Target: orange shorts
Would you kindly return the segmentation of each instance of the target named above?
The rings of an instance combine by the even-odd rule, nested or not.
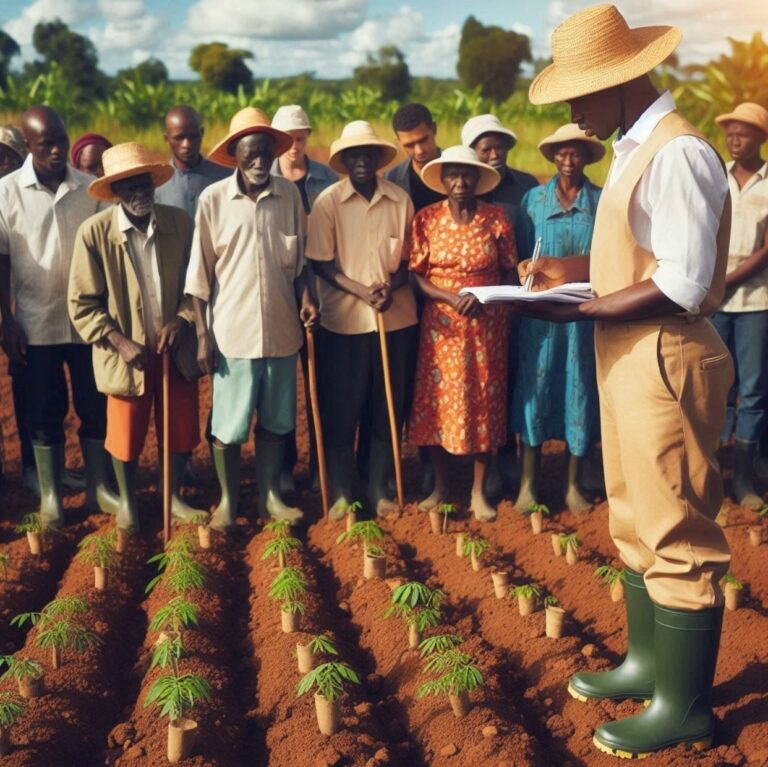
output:
[[[145,372],[145,390],[143,395],[136,397],[109,395],[107,399],[107,424],[105,448],[116,459],[122,461],[133,461],[139,458],[145,442],[149,425],[150,414],[153,403],[155,407],[155,422],[158,444],[162,445],[162,356],[155,354]],[[198,445],[200,433],[199,424],[197,382],[188,382],[170,362],[170,429],[169,440],[171,453],[189,453]]]

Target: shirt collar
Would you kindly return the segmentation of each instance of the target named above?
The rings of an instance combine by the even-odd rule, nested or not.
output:
[[[28,154],[22,165],[19,178],[21,186],[49,190],[39,181],[34,168],[32,155]],[[72,191],[81,186],[81,179],[78,178],[71,166],[67,163],[66,170],[66,175],[59,188],[65,191]],[[61,192],[57,191],[57,196],[60,196]]]
[[[546,217],[549,218],[576,210],[583,212],[590,213],[593,208],[591,197],[591,183],[585,175],[582,186],[570,209],[566,210],[561,205],[556,192],[558,175],[557,174],[546,184],[545,199],[545,205]]]
[[[628,152],[645,142],[661,120],[676,109],[674,99],[669,91],[664,91],[641,115],[630,129],[622,136],[616,139],[613,143],[614,152],[618,155]]]
[[[117,222],[120,232],[126,235],[132,230],[139,233],[143,237],[150,238],[155,232],[157,223],[154,208],[149,222],[146,233],[137,228],[133,222],[129,219],[122,204],[119,202],[116,204],[118,209],[117,216]]]
[[[249,199],[248,195],[241,191],[238,181],[238,169],[236,168],[233,172],[228,181],[228,193],[227,195],[229,199],[236,199],[240,197],[245,197]],[[270,195],[281,196],[280,190],[274,179],[270,176],[267,186],[260,192],[256,199],[257,202],[265,197]]]
[[[369,202],[357,192],[347,176],[341,181],[340,202],[345,202],[354,197],[358,196],[371,206],[377,203],[383,196],[394,202],[398,202],[398,197],[395,191],[391,189],[388,183],[383,183],[381,178],[377,176],[376,188],[373,196]]]
[[[768,162],[765,162],[756,172],[753,177],[758,177],[759,180],[765,180],[768,175]],[[725,164],[729,175],[732,175],[732,170],[735,165],[735,161],[731,161]]]

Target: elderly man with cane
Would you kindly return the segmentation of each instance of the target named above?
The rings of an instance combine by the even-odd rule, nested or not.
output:
[[[180,521],[190,521],[200,512],[188,506],[179,495],[180,480],[187,460],[199,440],[197,383],[192,379],[197,372],[193,353],[182,354],[191,339],[193,315],[192,300],[183,296],[182,288],[191,246],[193,222],[185,212],[175,207],[154,204],[154,189],[168,180],[174,171],[136,143],[125,143],[106,150],[103,156],[105,175],[89,184],[89,192],[94,199],[119,203],[87,220],[78,230],[69,282],[69,311],[72,322],[87,343],[93,344],[94,372],[98,389],[108,396],[106,449],[111,455],[120,493],[117,526],[122,529],[139,529],[135,479],[153,404],[158,437],[163,434],[162,405],[164,355],[174,353],[176,363],[168,367],[168,383],[173,412],[169,414],[171,512]]]
[[[648,74],[674,51],[682,37],[676,28],[661,26],[631,29],[614,5],[588,7],[565,21],[552,35],[553,63],[535,78],[528,93],[533,104],[568,102],[574,121],[589,134],[605,140],[618,129],[612,167],[599,203],[590,255],[521,263],[521,278],[533,273],[537,289],[590,278],[597,297],[574,307],[541,303],[530,310],[546,320],[596,320],[595,342],[610,530],[626,567],[628,652],[623,664],[608,672],[575,674],[568,689],[578,700],[636,698],[651,699],[641,714],[598,726],[593,742],[601,750],[620,757],[637,757],[680,744],[704,749],[711,744],[714,730],[711,696],[723,615],[723,597],[719,582],[729,566],[730,553],[724,534],[714,520],[724,493],[715,455],[734,371],[729,353],[707,317],[719,306],[724,294],[731,213],[724,163],[702,135],[677,113],[670,93],[658,94]]]

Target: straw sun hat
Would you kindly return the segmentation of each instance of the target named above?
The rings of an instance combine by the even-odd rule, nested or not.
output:
[[[738,105],[733,112],[721,115],[715,118],[715,122],[719,125],[723,127],[730,122],[736,121],[748,124],[758,128],[768,137],[768,110],[758,104],[751,102],[745,102]]]
[[[271,126],[269,118],[262,110],[252,107],[246,107],[235,114],[230,121],[229,133],[212,149],[208,156],[210,160],[226,167],[237,167],[235,156],[229,152],[229,148],[232,143],[244,136],[256,133],[263,133],[274,136],[276,142],[275,151],[276,157],[281,155],[293,146],[293,137]]]
[[[552,64],[545,68],[532,82],[529,91],[529,100],[536,105],[560,102],[613,87],[632,80],[649,72],[665,60],[677,48],[682,36],[680,30],[670,26],[653,26],[630,29],[626,21],[614,5],[604,4],[587,8],[571,16],[555,29],[552,35]]]
[[[499,173],[489,165],[481,162],[473,149],[463,145],[457,145],[444,150],[440,156],[426,164],[421,173],[422,181],[432,190],[442,194],[446,191],[441,179],[442,166],[448,164],[469,165],[477,168],[480,176],[476,191],[477,195],[485,194],[493,189],[500,183],[501,177]]]
[[[271,124],[275,129],[286,132],[292,130],[311,130],[311,124],[307,115],[303,108],[298,105],[285,105],[278,108],[273,116]]]
[[[328,164],[336,173],[347,174],[347,170],[341,162],[341,156],[344,150],[357,147],[376,147],[380,149],[380,157],[377,170],[387,166],[395,157],[398,151],[395,145],[378,137],[368,121],[358,120],[349,123],[343,128],[341,136],[332,143]]]
[[[554,155],[558,145],[568,142],[582,142],[588,154],[587,164],[598,162],[605,154],[605,147],[598,139],[588,136],[574,122],[559,127],[556,132],[542,140],[537,146],[544,157],[552,163],[554,159]]]
[[[157,187],[167,182],[173,174],[174,170],[165,159],[161,159],[140,144],[133,142],[128,142],[116,145],[106,150],[102,156],[102,162],[105,175],[92,181],[88,188],[89,194],[97,200],[106,201],[113,201],[118,199],[111,189],[111,184],[120,180],[147,173],[151,174],[153,185]]]

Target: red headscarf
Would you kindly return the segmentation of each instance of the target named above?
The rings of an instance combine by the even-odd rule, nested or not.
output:
[[[85,133],[76,140],[72,146],[71,151],[72,164],[75,168],[79,168],[79,160],[81,152],[88,146],[94,144],[102,144],[107,148],[111,148],[113,145],[107,138],[102,135],[95,133]]]

